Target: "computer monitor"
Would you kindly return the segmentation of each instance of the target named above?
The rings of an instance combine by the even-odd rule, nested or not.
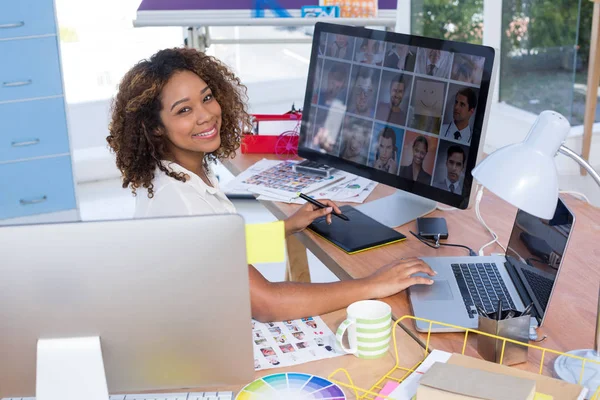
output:
[[[495,49],[485,46],[319,22],[315,27],[299,144],[299,155],[399,189],[398,194],[360,206],[361,210],[387,225],[397,226],[435,209],[436,201],[465,210],[474,194],[471,172],[480,156],[490,107],[496,60]]]
[[[34,396],[36,389],[36,350],[38,339],[100,336],[108,390],[112,394],[174,388],[196,388],[202,386],[241,384],[252,380],[254,373],[248,270],[245,247],[244,220],[238,215],[203,216],[12,226],[0,228],[0,322],[0,398]]]

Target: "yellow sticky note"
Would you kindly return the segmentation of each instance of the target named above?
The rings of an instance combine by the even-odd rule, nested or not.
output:
[[[261,263],[281,262],[285,261],[285,230],[283,221],[279,221],[272,223],[256,224],[246,225],[246,236],[247,260],[248,264]]]
[[[534,400],[553,400],[553,396],[536,392],[534,398]]]

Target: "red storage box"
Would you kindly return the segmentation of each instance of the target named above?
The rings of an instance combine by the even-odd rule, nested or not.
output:
[[[302,117],[301,112],[293,111],[282,115],[260,114],[253,114],[253,132],[244,134],[242,137],[241,149],[242,153],[267,153],[283,155],[293,155],[297,154],[300,124]],[[262,132],[259,126],[260,122],[275,122],[277,121],[288,121],[292,123],[287,129],[280,129],[280,132]]]

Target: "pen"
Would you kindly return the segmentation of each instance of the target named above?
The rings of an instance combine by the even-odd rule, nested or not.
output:
[[[476,308],[479,314],[484,317],[489,318],[488,313],[481,307],[477,305],[476,304]]]
[[[525,308],[521,314],[521,316],[529,314],[529,312],[530,312],[533,305],[533,302],[531,303]]]
[[[496,320],[499,321],[501,320],[502,305],[502,301],[500,298],[498,301],[498,309],[496,317]]]
[[[298,193],[299,197],[316,206],[322,208],[327,208],[328,206],[302,193]],[[334,212],[332,212],[332,214],[342,219],[342,220],[349,221],[349,218],[343,214],[342,213],[338,214]]]

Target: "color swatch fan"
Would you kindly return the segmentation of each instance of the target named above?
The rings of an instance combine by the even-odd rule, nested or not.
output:
[[[325,399],[334,400],[345,400],[346,398],[340,387],[326,379],[316,376],[299,373],[280,373],[263,377],[245,386],[237,395],[236,400],[274,400],[278,399],[295,400]]]

